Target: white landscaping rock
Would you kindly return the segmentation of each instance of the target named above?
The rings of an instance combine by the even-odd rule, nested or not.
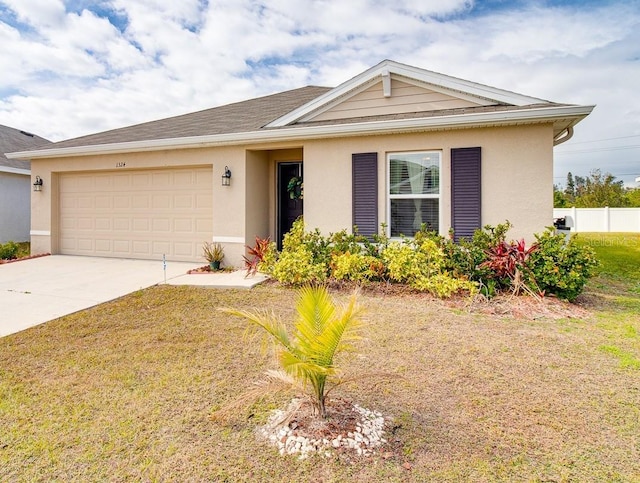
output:
[[[340,434],[331,439],[310,439],[295,433],[284,420],[285,411],[275,410],[265,426],[259,428],[259,433],[266,439],[277,446],[280,454],[299,454],[301,459],[308,457],[310,453],[317,452],[324,456],[331,455],[330,450],[337,450],[341,448],[354,450],[358,455],[365,456],[372,455],[373,451],[387,442],[383,437],[384,433],[385,419],[380,411],[372,411],[354,404],[352,410],[358,414],[359,420],[356,424],[355,432],[349,432],[345,435]],[[291,403],[290,408],[300,406],[300,401],[295,399]]]

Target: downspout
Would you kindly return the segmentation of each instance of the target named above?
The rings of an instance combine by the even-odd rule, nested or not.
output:
[[[573,136],[574,131],[572,126],[570,126],[554,137],[553,145],[556,146],[565,142],[571,139]]]

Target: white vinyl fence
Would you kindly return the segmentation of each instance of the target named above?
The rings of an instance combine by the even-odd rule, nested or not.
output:
[[[640,208],[606,208],[554,208],[553,213],[554,219],[561,218],[565,218],[565,226],[573,232],[640,232]]]

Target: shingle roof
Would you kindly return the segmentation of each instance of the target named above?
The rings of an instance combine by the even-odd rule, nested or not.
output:
[[[165,139],[256,131],[269,122],[306,103],[331,89],[327,87],[309,86],[200,111],[89,135],[54,143],[46,148],[60,148]]]
[[[52,143],[48,140],[30,133],[2,125],[0,125],[0,166],[21,169],[30,169],[30,162],[7,158],[4,153],[7,153],[37,148]]]

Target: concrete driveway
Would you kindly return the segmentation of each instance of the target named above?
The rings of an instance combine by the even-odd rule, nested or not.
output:
[[[0,265],[0,337],[8,335],[59,317],[117,298],[137,290],[165,282],[165,273],[162,261],[137,260],[53,255]],[[188,270],[197,267],[198,263],[174,262],[166,262],[166,279],[168,283],[181,277],[185,278]]]

